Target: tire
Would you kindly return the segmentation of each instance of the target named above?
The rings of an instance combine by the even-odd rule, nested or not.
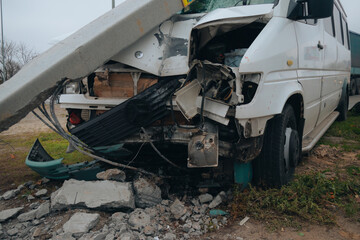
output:
[[[345,121],[347,119],[348,107],[348,95],[346,89],[348,88],[343,88],[342,95],[338,106],[336,110],[337,111],[339,112],[339,117],[338,115],[337,121]]]
[[[253,162],[254,172],[254,180],[257,185],[268,187],[280,187],[288,183],[292,178],[296,167],[299,161],[301,154],[300,138],[298,133],[297,122],[292,106],[287,104],[284,108],[281,114],[270,120],[267,125],[264,137],[264,143],[262,151],[259,157]]]
[[[356,79],[351,79],[350,84],[350,94],[351,96],[356,95],[357,88],[356,85]]]

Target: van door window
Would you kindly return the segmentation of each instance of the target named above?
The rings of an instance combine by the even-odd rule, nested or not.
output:
[[[334,10],[333,15],[334,19],[335,29],[336,37],[339,43],[343,44],[344,43],[343,38],[341,23],[341,17],[340,12],[336,6],[334,6]]]
[[[349,45],[348,32],[348,27],[346,21],[345,22],[344,18],[342,18],[342,24],[343,32],[344,40],[344,44],[347,49],[349,49]]]
[[[330,35],[334,37],[335,35],[333,20],[333,17],[331,17],[324,19],[324,21],[325,31],[330,34]]]

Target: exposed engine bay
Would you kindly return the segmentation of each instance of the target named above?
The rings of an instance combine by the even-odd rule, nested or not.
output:
[[[253,134],[251,124],[247,123],[242,125],[235,119],[235,109],[238,105],[250,103],[254,97],[261,77],[258,73],[243,75],[239,74],[239,66],[247,50],[267,23],[262,18],[257,21],[253,18],[252,23],[240,24],[207,25],[189,30],[191,34],[190,41],[182,46],[178,46],[177,51],[183,52],[180,48],[188,49],[189,68],[187,74],[172,76],[158,76],[117,61],[110,61],[85,79],[73,80],[66,84],[59,102],[67,109],[69,114],[67,127],[70,133],[91,148],[123,144],[123,150],[129,153],[130,159],[134,156],[138,147],[149,142],[160,155],[161,150],[175,144],[187,149],[187,168],[218,167],[222,164],[218,157],[226,159],[234,159],[239,162],[248,163],[257,157],[261,151],[262,141],[262,134]],[[70,104],[71,100],[75,95],[82,96],[84,100],[81,105]],[[181,167],[185,163],[178,163]]]

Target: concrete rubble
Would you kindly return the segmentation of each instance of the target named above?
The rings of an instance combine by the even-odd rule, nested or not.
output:
[[[136,202],[136,206],[142,208],[150,207],[154,206],[158,204],[162,201],[161,192],[160,188],[154,183],[144,178],[137,178],[133,183],[134,189],[136,196],[135,200]]]
[[[11,218],[16,216],[19,212],[23,210],[23,207],[18,207],[20,208],[14,208],[5,210],[0,212],[0,223],[3,222],[4,222]]]
[[[99,220],[100,215],[98,214],[79,213],[75,213],[70,219],[70,220],[65,223],[63,227],[64,233],[71,233],[73,237],[79,237],[86,233],[91,229],[96,226]]]
[[[133,194],[131,183],[123,183],[111,181],[88,181],[66,180],[62,187],[55,192],[51,194],[51,208],[54,210],[61,210],[69,208],[84,207],[92,209],[122,209],[126,208],[133,209],[135,208],[135,203],[134,192]]]
[[[199,196],[199,199],[200,203],[207,203],[212,201],[213,200],[213,196],[207,193],[205,194],[203,194]]]
[[[41,197],[47,194],[48,190],[47,192],[47,189],[42,189],[38,191],[35,193],[36,198],[37,197]]]
[[[116,239],[127,240],[144,240],[165,239],[172,240],[177,239],[184,240],[197,238],[202,235],[226,225],[228,220],[226,216],[211,216],[209,211],[225,203],[227,196],[224,191],[214,196],[208,193],[197,196],[180,196],[170,195],[168,199],[161,199],[162,192],[154,180],[138,176],[131,182],[122,182],[120,177],[117,182],[112,180],[92,181],[83,181],[71,180],[65,181],[61,187],[54,192],[45,194],[51,194],[51,200],[45,200],[37,197],[30,202],[24,196],[24,205],[19,208],[10,209],[0,212],[0,239],[27,239],[80,240],[111,240]],[[34,184],[29,182],[24,186],[28,188]],[[34,189],[32,193],[33,195],[40,190]],[[1,200],[5,203],[10,200]]]
[[[1,198],[5,200],[8,200],[13,198],[20,192],[19,189],[13,189],[15,190],[10,190],[4,193]]]
[[[97,178],[101,180],[109,180],[121,182],[124,182],[126,178],[126,176],[125,172],[119,169],[108,169],[108,170],[101,172],[96,175]]]

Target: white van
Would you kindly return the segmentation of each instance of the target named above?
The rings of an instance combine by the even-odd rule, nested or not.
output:
[[[221,169],[224,173],[230,162],[247,165],[253,162],[255,180],[270,186],[281,186],[290,180],[303,151],[309,151],[329,127],[336,118],[342,120],[346,119],[348,100],[348,86],[350,78],[350,52],[346,14],[338,0],[197,0],[180,13],[173,16],[125,50],[115,55],[108,63],[86,78],[73,81],[66,86],[59,100],[61,106],[69,111],[68,126],[70,132],[92,148],[121,144],[130,154],[130,159],[144,143],[149,142],[162,157],[170,161],[162,152],[171,145],[182,146],[188,150],[187,167]],[[185,161],[178,160],[175,165],[185,165]]]

